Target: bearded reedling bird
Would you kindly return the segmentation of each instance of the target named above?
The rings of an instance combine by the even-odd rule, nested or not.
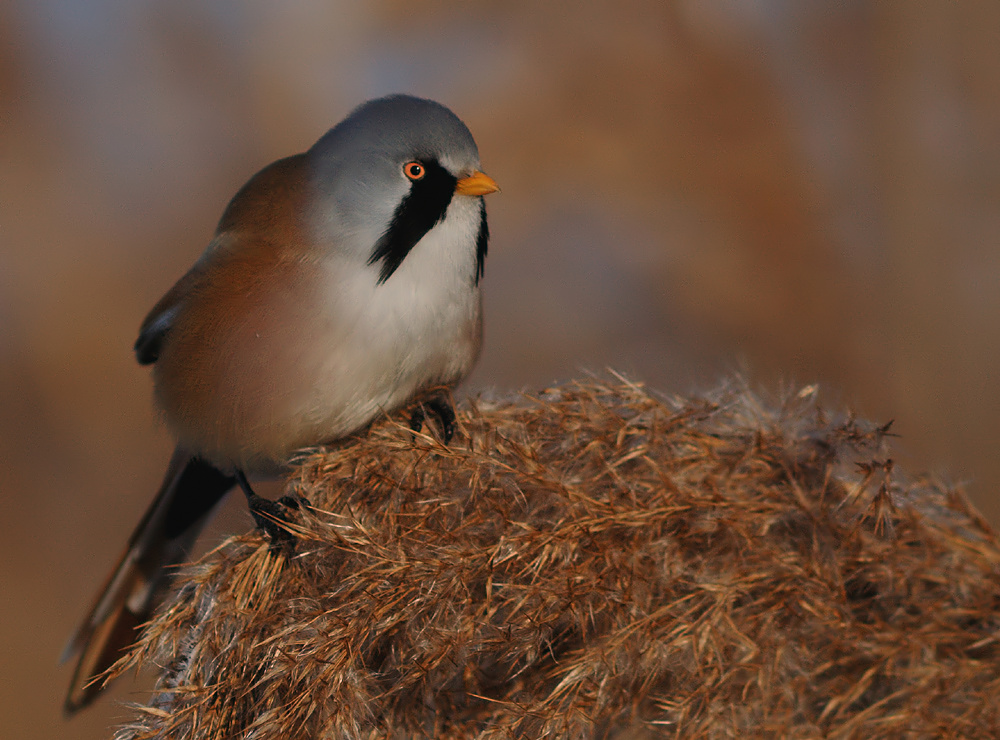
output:
[[[246,477],[279,473],[297,449],[340,439],[365,427],[379,415],[402,407],[433,387],[454,385],[467,375],[479,354],[482,332],[480,287],[489,235],[483,196],[499,190],[494,180],[481,172],[476,141],[462,121],[446,107],[429,100],[397,94],[362,104],[306,152],[277,161],[257,173],[231,200],[205,253],[154,307],[141,326],[134,350],[140,364],[152,364],[156,402],[178,443],[162,485],[64,656],[81,653],[64,706],[70,714],[92,702],[103,686],[97,678],[136,637],[135,627],[149,617],[155,597],[169,579],[168,568],[182,561],[211,509],[228,490],[239,484],[257,521],[274,539],[286,534],[274,524],[285,506],[255,495]],[[447,443],[454,419],[450,406],[437,396],[426,407],[440,418]]]

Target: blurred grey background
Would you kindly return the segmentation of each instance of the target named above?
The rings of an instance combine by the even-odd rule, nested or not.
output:
[[[142,316],[203,249],[229,196],[264,163],[305,148],[363,99],[399,90],[434,97],[451,106],[475,132],[486,169],[504,188],[488,201],[493,238],[487,270],[487,345],[468,390],[532,388],[610,365],[667,393],[703,390],[738,368],[767,390],[817,382],[826,402],[881,422],[894,419],[905,469],[963,482],[988,518],[1000,522],[998,434],[1000,325],[1000,3],[681,0],[620,0],[603,3],[385,1],[268,3],[207,0],[8,0],[0,6],[0,374],[2,737],[101,737],[142,683],[124,686],[66,726],[59,711],[70,669],[56,665],[58,654],[157,485],[172,445],[152,411],[148,372],[134,363],[131,346]],[[232,507],[207,538],[250,526],[241,507]]]

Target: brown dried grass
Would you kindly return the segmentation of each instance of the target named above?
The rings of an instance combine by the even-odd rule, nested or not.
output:
[[[304,457],[288,487],[312,503],[293,520],[298,540],[294,554],[271,550],[257,531],[233,538],[184,572],[178,589],[120,668],[162,665],[159,692],[118,737],[222,738],[803,737],[851,738],[996,737],[1000,728],[1000,552],[996,535],[959,492],[930,480],[904,480],[886,456],[885,429],[822,412],[808,389],[769,408],[738,382],[705,398],[663,400],[632,382],[580,381],[512,401],[470,401],[459,412],[460,429],[449,448],[390,419],[377,424],[358,440]]]

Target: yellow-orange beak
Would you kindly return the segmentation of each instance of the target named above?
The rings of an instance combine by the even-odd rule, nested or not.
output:
[[[460,195],[479,196],[499,191],[499,187],[493,179],[487,175],[476,170],[472,175],[458,180],[454,192]]]

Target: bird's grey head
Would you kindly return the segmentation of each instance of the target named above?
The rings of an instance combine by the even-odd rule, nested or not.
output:
[[[349,250],[380,269],[380,282],[387,280],[422,236],[444,218],[459,179],[472,175],[479,167],[478,149],[470,131],[452,111],[435,101],[405,95],[394,95],[365,102],[325,135],[307,152],[318,197],[313,222],[320,234],[341,249]],[[482,209],[480,247],[476,278],[481,273],[486,237],[485,213]]]

